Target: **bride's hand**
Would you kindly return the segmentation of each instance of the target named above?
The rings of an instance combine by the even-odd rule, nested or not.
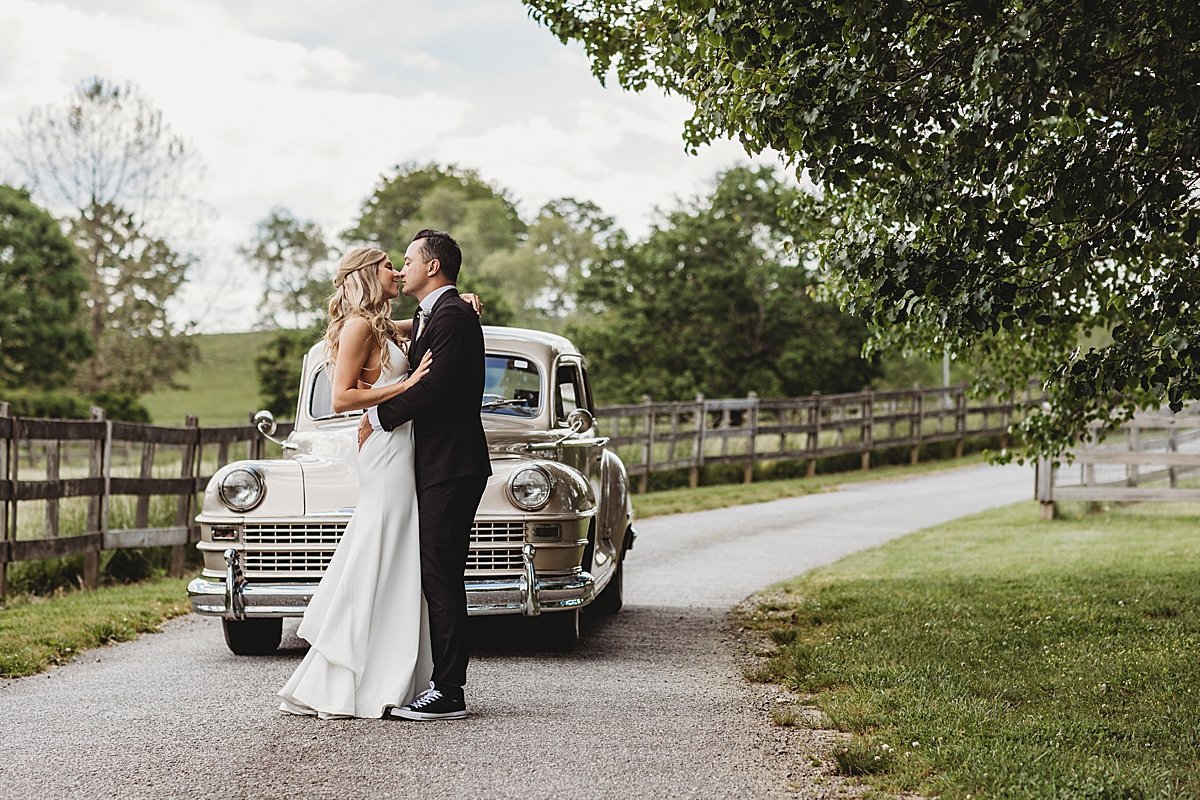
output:
[[[461,299],[469,303],[475,311],[478,316],[482,317],[483,305],[481,298],[477,295],[473,293],[467,293],[460,295]]]
[[[432,360],[432,351],[426,351],[416,369],[403,382],[406,390],[414,385],[428,374]]]

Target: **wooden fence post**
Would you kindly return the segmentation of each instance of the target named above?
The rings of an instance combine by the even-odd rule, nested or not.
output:
[[[0,573],[0,606],[4,603],[7,592],[7,577],[9,553],[9,507],[11,502],[8,489],[10,476],[9,471],[10,456],[12,452],[12,428],[10,419],[8,429],[0,439],[0,513]],[[0,402],[0,418],[10,418],[10,405],[6,402]]]
[[[910,429],[910,433],[914,439],[910,452],[910,463],[914,465],[918,464],[923,433],[924,415],[924,393],[918,384],[915,388],[915,403],[914,422]]]
[[[185,421],[185,426],[194,429],[194,434],[182,448],[180,477],[191,478],[194,485],[198,469],[199,438],[200,436],[197,416],[188,415]],[[190,529],[192,512],[194,507],[195,490],[194,486],[187,493],[180,496],[177,505],[175,521],[176,526]],[[169,576],[181,578],[184,574],[188,543],[172,546],[170,559]]]
[[[811,393],[812,402],[809,413],[809,430],[807,448],[809,455],[806,467],[806,477],[814,477],[816,473],[817,454],[820,446],[821,414],[821,393],[815,391]]]
[[[1178,450],[1178,435],[1176,427],[1173,424],[1168,433],[1167,446],[1168,453],[1176,453]],[[1168,467],[1169,485],[1172,489],[1178,488],[1178,470],[1173,464]]]
[[[99,581],[100,557],[103,546],[104,535],[107,530],[110,496],[112,425],[101,408],[92,407],[92,420],[105,422],[105,431],[101,440],[92,442],[89,463],[89,476],[94,478],[98,477],[103,479],[102,495],[90,497],[89,504],[88,524],[89,532],[100,533],[94,547],[84,551],[84,570],[83,579],[84,587],[88,589],[96,589]]]
[[[61,479],[62,440],[56,440],[44,442],[44,448],[46,464],[46,480],[57,482]],[[46,499],[46,529],[49,538],[57,538],[60,534],[60,499],[56,497],[51,497]]]
[[[967,427],[967,406],[966,389],[961,387],[957,391],[955,398],[956,407],[955,414],[955,430],[956,434],[955,453],[955,458],[962,458],[964,453],[965,442]]]
[[[873,446],[874,393],[868,389],[862,402],[862,410],[860,424],[860,439],[863,449],[861,456],[861,469],[865,471],[870,469],[871,453]]]
[[[1128,452],[1138,452],[1140,449],[1140,430],[1136,427],[1126,428],[1127,448]],[[1140,478],[1139,469],[1138,464],[1127,464],[1126,467],[1127,474],[1126,481],[1127,486],[1134,487],[1138,487]]]
[[[643,420],[643,429],[645,437],[645,443],[643,447],[643,461],[644,469],[639,479],[639,494],[647,494],[649,477],[652,470],[654,439],[654,425],[655,417],[652,405],[652,398],[648,395],[643,395],[643,402],[646,407]]]
[[[756,441],[757,435],[759,403],[757,394],[752,391],[747,394],[747,399],[751,401],[751,406],[747,409],[748,435],[748,457],[744,469],[743,482],[747,484],[752,483],[756,457]]]
[[[1015,405],[1013,396],[1009,394],[1004,404],[1002,411],[1001,425],[1004,431],[1001,435],[1000,440],[1000,445],[1002,450],[1008,449],[1008,430],[1011,424],[1012,416]]]
[[[694,442],[692,464],[689,473],[689,488],[695,488],[699,487],[700,472],[704,462],[705,433],[707,426],[707,416],[703,394],[696,394],[696,401],[697,407],[696,434]]]
[[[142,451],[139,476],[144,481],[153,477],[153,463],[155,455],[155,443],[147,441],[142,443]],[[137,498],[135,516],[135,528],[145,528],[149,527],[150,494],[140,494]]]
[[[1037,498],[1040,504],[1040,516],[1042,520],[1054,520],[1058,512],[1053,497],[1054,469],[1053,464],[1044,457],[1039,457],[1036,466],[1035,479],[1037,490]]]

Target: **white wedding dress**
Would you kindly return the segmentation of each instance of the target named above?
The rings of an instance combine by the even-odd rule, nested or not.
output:
[[[427,612],[421,585],[418,519],[411,424],[406,423],[389,432],[375,431],[358,452],[359,496],[357,508],[304,615],[297,634],[311,643],[310,650],[281,691],[281,711],[330,718],[381,718],[391,706],[405,705],[428,684],[432,671]],[[388,342],[390,363],[374,386],[388,385],[404,378],[408,361],[397,345]]]

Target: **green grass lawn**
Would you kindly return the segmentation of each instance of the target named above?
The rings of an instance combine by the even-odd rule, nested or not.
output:
[[[1137,505],[1050,522],[1040,522],[1036,503],[1024,503],[919,532],[799,577],[761,595],[746,621],[768,633],[778,648],[750,677],[783,683],[825,714],[825,724],[854,735],[832,754],[843,773],[862,775],[874,788],[950,798],[1132,798],[1200,797],[1200,507]],[[778,724],[793,724],[801,717],[782,710],[775,714]]]
[[[201,334],[193,338],[199,349],[199,358],[179,379],[182,389],[156,391],[141,398],[155,424],[182,425],[187,415],[197,416],[203,427],[248,423],[250,414],[262,407],[258,392],[258,381],[253,363],[263,345],[275,333],[271,331],[256,331],[247,333]]]
[[[914,465],[880,467],[866,471],[860,470],[822,474],[811,477],[763,481],[750,484],[721,484],[690,489],[685,487],[633,496],[635,520],[671,514],[710,510],[836,490],[840,484],[874,480],[894,480],[964,466],[985,463],[981,453],[958,458],[924,462]]]
[[[0,678],[11,678],[37,673],[51,666],[71,660],[81,651],[109,643],[130,640],[144,632],[157,631],[163,620],[186,613],[190,610],[185,579],[159,578],[134,584],[103,587],[93,591],[70,591],[44,598],[25,596],[10,597],[5,606],[0,607]]]

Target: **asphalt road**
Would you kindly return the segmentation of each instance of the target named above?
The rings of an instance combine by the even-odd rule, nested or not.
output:
[[[842,491],[750,506],[646,520],[627,564],[625,610],[613,618],[589,618],[579,650],[567,655],[534,653],[520,626],[491,624],[476,629],[480,640],[471,668],[468,701],[472,717],[460,722],[420,723],[368,720],[322,721],[280,715],[275,694],[304,652],[293,622],[285,626],[285,650],[269,658],[236,657],[225,649],[218,621],[188,616],[134,642],[84,653],[76,662],[41,675],[0,683],[0,798],[118,797],[289,798],[411,797],[416,798],[757,798],[824,796],[829,789],[798,784],[788,762],[799,755],[782,752],[757,688],[742,679],[727,611],[749,593],[844,555],[948,519],[1032,496],[1033,474],[1019,467],[974,467],[901,480],[847,485]]]

